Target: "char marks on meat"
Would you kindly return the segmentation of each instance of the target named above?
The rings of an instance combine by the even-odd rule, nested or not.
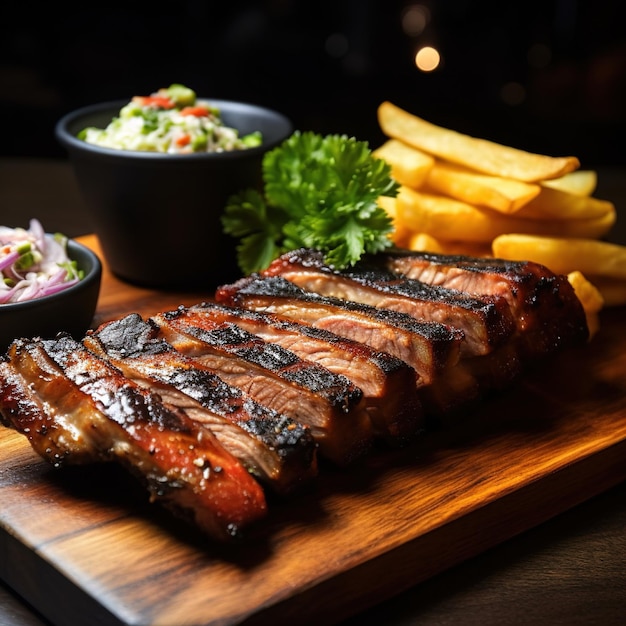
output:
[[[317,474],[316,445],[309,428],[290,418],[260,404],[237,388],[226,383],[212,371],[177,351],[167,342],[158,336],[158,327],[149,320],[145,322],[138,314],[134,313],[105,324],[87,335],[83,343],[92,351],[115,365],[130,379],[157,392],[168,404],[181,408],[192,418],[210,429],[224,448],[240,460],[250,472],[264,484],[280,494],[287,494]]]
[[[387,352],[409,363],[416,371],[416,382],[422,402],[427,410],[439,413],[478,396],[478,383],[460,360],[460,347],[464,337],[463,332],[439,323],[419,321],[404,313],[322,295],[303,289],[281,276],[250,276],[219,288],[215,294],[218,302],[241,308],[275,314],[333,332],[349,339],[360,341],[379,351]]]
[[[506,386],[533,360],[585,342],[589,338],[584,310],[567,279],[533,263],[447,256],[395,250],[367,256],[349,270],[337,271],[325,264],[319,252],[300,250],[280,256],[267,270],[216,289],[214,301],[159,313],[146,320],[133,313],[88,332],[81,343],[64,334],[53,340],[16,339],[0,362],[0,422],[22,433],[40,455],[54,465],[118,461],[145,482],[152,498],[195,522],[203,531],[223,541],[266,515],[265,488],[283,496],[312,480],[318,471],[317,454],[343,466],[365,454],[378,439],[391,444],[405,443],[431,424],[452,424],[445,416],[496,388]]]
[[[295,353],[301,358],[317,363],[337,374],[343,375],[363,391],[366,403],[376,434],[390,443],[403,442],[414,437],[423,427],[422,419],[423,413],[415,382],[416,372],[406,362],[386,352],[379,351],[364,343],[346,338],[324,329],[276,315],[211,303],[203,303],[192,307],[194,313],[208,317],[217,324],[235,324],[246,331]]]
[[[153,501],[158,501],[178,515],[185,516],[210,535],[223,541],[237,535],[242,528],[266,515],[266,501],[262,489],[240,462],[222,448],[210,431],[188,417],[183,411],[165,404],[157,394],[128,380],[119,370],[98,357],[72,338],[64,335],[52,340],[17,340],[12,343],[2,366],[6,374],[1,387],[0,404],[3,419],[25,435],[39,454],[55,465],[87,461],[117,461],[137,475],[147,486]]]
[[[503,298],[508,302],[516,324],[521,354],[527,358],[540,357],[552,352],[587,341],[588,329],[583,308],[566,276],[555,274],[542,265],[527,261],[512,261],[490,258],[479,258],[423,253],[404,250],[395,250],[367,259],[368,264],[374,263],[396,273],[427,283],[482,296],[494,296]]]
[[[372,446],[374,433],[361,390],[345,377],[334,373],[320,365],[301,358],[293,352],[273,343],[267,342],[232,323],[217,323],[193,308],[180,307],[176,310],[161,313],[151,318],[158,327],[160,335],[178,350],[216,372],[225,381],[240,388],[260,403],[307,425],[319,446],[319,453],[340,465],[345,465],[364,453]]]
[[[423,282],[398,275],[382,267],[361,264],[349,269],[338,271],[325,264],[321,253],[305,248],[281,255],[262,274],[266,276],[280,276],[309,291],[406,313],[423,322],[438,322],[464,331],[465,340],[461,347],[462,354],[473,356],[487,354],[505,342],[511,335],[515,327],[510,309],[505,299],[499,296],[471,295],[465,292]]]

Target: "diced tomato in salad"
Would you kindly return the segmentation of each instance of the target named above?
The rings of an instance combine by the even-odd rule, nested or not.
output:
[[[186,134],[179,137],[175,140],[176,145],[180,147],[183,147],[190,144],[191,140],[191,136],[187,134]]]
[[[176,103],[168,97],[164,96],[133,96],[132,101],[140,106],[145,107],[150,107],[150,106],[168,110],[176,107]]]
[[[188,115],[197,117],[201,117],[208,116],[210,112],[209,108],[204,106],[190,106],[180,109],[180,115],[184,116],[188,116]]]

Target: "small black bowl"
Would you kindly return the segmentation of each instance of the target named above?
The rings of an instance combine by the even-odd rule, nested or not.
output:
[[[84,127],[104,128],[127,102],[121,101],[90,106],[70,113],[59,120],[55,129],[57,140],[67,149],[87,209],[92,213],[95,230],[110,270],[123,280],[148,287],[205,291],[240,275],[236,262],[236,240],[223,233],[221,218],[229,196],[245,189],[261,187],[263,155],[292,134],[292,123],[280,113],[253,104],[207,99],[213,105],[219,108],[225,125],[236,128],[242,136],[253,131],[261,131],[263,138],[262,146],[242,150],[214,153],[172,154],[104,148],[87,143],[75,137]]]
[[[38,337],[52,338],[62,331],[66,331],[77,339],[81,338],[88,329],[93,320],[98,300],[102,271],[102,265],[97,255],[88,248],[73,240],[69,240],[67,250],[70,259],[75,260],[79,269],[84,270],[84,278],[74,285],[54,294],[22,302],[4,304],[0,304],[0,353],[4,353],[13,339]]]

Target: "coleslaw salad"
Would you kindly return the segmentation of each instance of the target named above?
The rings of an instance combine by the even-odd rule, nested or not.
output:
[[[77,268],[76,262],[70,259],[67,253],[67,237],[61,234],[47,234],[38,220],[31,218],[28,229],[0,226],[0,305],[27,301],[51,295],[64,290],[79,282],[83,277],[83,272]]]
[[[93,127],[85,128],[78,134],[78,138],[95,145],[108,148],[176,154],[240,150],[261,145],[262,137],[258,131],[240,137],[238,130],[225,125],[218,108],[206,101],[197,99],[194,91],[182,85],[174,84],[167,88],[161,89],[149,96],[135,96],[104,129]]]

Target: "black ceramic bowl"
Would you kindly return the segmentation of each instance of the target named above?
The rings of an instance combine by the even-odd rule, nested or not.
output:
[[[68,332],[77,339],[81,338],[90,326],[96,309],[101,281],[102,267],[100,260],[91,250],[73,240],[69,240],[67,249],[69,257],[77,262],[78,267],[84,271],[84,278],[76,284],[55,294],[23,302],[0,304],[0,352],[4,353],[13,339],[34,337],[51,338],[61,331]]]
[[[95,230],[101,244],[104,256],[112,272],[124,280],[149,287],[205,291],[240,275],[236,265],[235,240],[222,232],[221,217],[230,195],[249,188],[260,188],[263,155],[292,134],[292,123],[280,113],[251,104],[208,99],[219,108],[225,125],[236,128],[242,136],[253,131],[260,131],[264,138],[261,146],[244,150],[214,153],[170,154],[112,149],[92,145],[76,138],[77,133],[88,126],[104,128],[126,103],[122,101],[95,105],[67,114],[56,125],[56,138],[67,149],[87,209],[92,213]]]

